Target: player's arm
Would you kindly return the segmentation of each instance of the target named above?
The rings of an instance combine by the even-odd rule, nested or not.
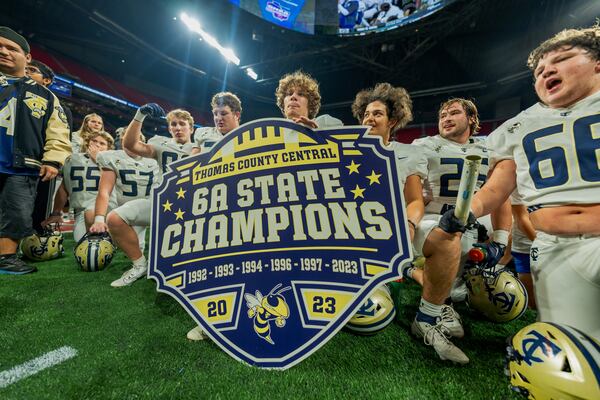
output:
[[[514,160],[500,160],[489,176],[485,184],[474,196],[471,205],[471,210],[476,218],[487,215],[500,208],[516,187],[516,165]]]
[[[492,226],[495,231],[501,230],[506,232],[510,232],[512,225],[512,219],[511,204],[508,198],[500,207],[491,212],[491,218]]]
[[[536,231],[531,222],[525,205],[520,204],[512,205],[512,214],[514,218],[515,223],[521,232],[522,232],[527,236],[529,240],[533,241],[536,236]]]
[[[150,103],[143,106],[138,109],[134,118],[130,123],[125,132],[122,140],[123,148],[124,148],[140,156],[150,158],[155,158],[156,154],[154,147],[151,145],[144,143],[140,140],[141,130],[144,119],[148,116],[159,118],[165,115],[164,110],[158,105],[154,103]]]
[[[418,175],[410,175],[405,182],[404,191],[404,195],[406,203],[406,210],[410,234],[411,241],[413,241],[416,228],[419,224],[424,214],[424,208],[423,193],[421,179]]]
[[[62,211],[66,204],[68,197],[68,193],[66,189],[64,181],[62,181],[55,195],[53,203],[54,204],[53,209],[49,217],[40,223],[41,227],[45,227],[50,224],[59,223],[62,221]]]
[[[52,94],[54,101],[54,105],[46,126],[45,134],[44,151],[39,176],[42,177],[42,181],[47,181],[56,177],[66,158],[70,155],[72,150],[69,138],[70,133],[65,114],[57,97]]]
[[[484,249],[487,254],[485,264],[486,268],[492,268],[496,266],[507,252],[507,247],[509,239],[512,222],[512,216],[509,197],[516,185],[516,166],[513,160],[503,160],[498,163],[490,173],[485,184],[474,196],[471,208],[477,217],[491,213],[492,225],[494,230],[489,243],[478,243],[473,246]]]
[[[103,169],[100,177],[98,193],[95,204],[94,215],[94,222],[90,228],[90,232],[97,233],[106,232],[109,230],[105,220],[109,202],[110,196],[115,185],[116,181],[116,174],[113,170]]]

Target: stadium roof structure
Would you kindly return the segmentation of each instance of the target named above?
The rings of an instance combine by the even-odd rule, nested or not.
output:
[[[435,120],[438,103],[452,95],[475,98],[485,118],[495,118],[535,102],[530,75],[525,66],[527,55],[538,43],[562,28],[591,25],[600,13],[600,5],[594,0],[459,0],[424,19],[394,30],[357,37],[338,37],[330,35],[309,35],[280,28],[234,6],[225,0],[172,0],[122,0],[118,2],[101,2],[93,0],[8,0],[3,6],[0,23],[19,30],[33,42],[52,52],[72,58],[138,90],[169,99],[171,103],[208,110],[211,94],[224,89],[236,92],[244,102],[244,120],[279,114],[273,95],[279,79],[285,73],[302,69],[315,77],[321,84],[322,111],[342,118],[347,123],[353,123],[349,106],[358,91],[384,81],[406,87],[414,98],[415,122],[430,122]],[[213,49],[188,30],[178,19],[182,11],[197,18],[205,29],[221,43],[235,51],[241,61],[239,67],[227,62]],[[249,66],[259,75],[256,81],[249,78],[244,70]]]

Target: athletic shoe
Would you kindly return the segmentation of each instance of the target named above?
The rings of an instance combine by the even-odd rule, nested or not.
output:
[[[194,341],[199,341],[203,340],[207,337],[205,333],[202,330],[200,326],[197,326],[189,331],[187,334],[187,339]]]
[[[434,348],[441,360],[448,360],[460,364],[467,364],[470,360],[465,354],[448,339],[448,334],[447,329],[438,321],[434,325],[424,320],[428,320],[433,322],[442,318],[437,318],[424,314],[419,311],[411,326],[411,331],[413,335],[423,339],[425,344]]]
[[[451,305],[443,305],[440,324],[444,326],[448,332],[451,337],[460,338],[464,337],[464,331],[460,315],[457,313]]]
[[[0,257],[0,274],[21,275],[36,272],[37,268],[26,263],[15,254]]]
[[[112,282],[111,285],[113,287],[119,287],[128,286],[140,278],[146,275],[147,267],[136,267],[134,266],[123,274],[120,278]]]

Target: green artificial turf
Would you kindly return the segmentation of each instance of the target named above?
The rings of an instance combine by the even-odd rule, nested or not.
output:
[[[402,284],[401,306],[396,323],[373,337],[361,337],[342,331],[306,360],[286,371],[259,370],[234,360],[209,341],[189,342],[184,335],[195,325],[184,310],[169,296],[157,293],[154,280],[142,280],[127,288],[112,288],[109,284],[130,266],[121,252],[106,271],[95,273],[79,273],[72,255],[73,240],[67,235],[64,258],[37,264],[39,273],[21,276],[0,275],[0,373],[62,346],[71,346],[79,352],[76,357],[1,389],[0,399],[245,399],[420,399],[519,399],[518,395],[510,391],[503,370],[504,345],[506,337],[534,320],[534,313],[528,312],[518,321],[500,325],[479,320],[463,306],[456,307],[465,321],[466,338],[454,341],[471,359],[470,365],[459,367],[439,360],[433,349],[410,336],[409,327],[415,313],[420,293],[415,284]]]

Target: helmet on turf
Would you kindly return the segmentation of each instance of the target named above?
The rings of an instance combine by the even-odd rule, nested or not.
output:
[[[379,287],[369,296],[367,300],[358,310],[346,325],[347,329],[354,333],[362,335],[372,335],[379,332],[393,322],[396,314],[393,301],[388,286],[384,285]]]
[[[502,270],[495,272],[490,272],[476,268],[472,268],[465,273],[467,274],[466,285],[468,289],[467,302],[471,308],[479,312],[493,322],[506,322],[514,320],[518,318],[526,311],[528,300],[527,292],[524,286],[513,274],[506,270]]]
[[[81,270],[87,272],[93,272],[103,270],[112,260],[114,251],[114,247],[110,235],[107,233],[86,233],[77,244],[74,250],[74,255]]]
[[[525,327],[508,339],[506,361],[506,372],[510,377],[511,388],[531,399],[600,399],[600,343],[593,338],[582,332],[569,326],[555,323],[537,322]]]
[[[40,234],[36,233],[23,239],[20,244],[21,251],[26,258],[35,261],[45,261],[55,259],[62,256],[64,252],[63,243],[63,237],[61,232],[59,226],[52,227],[48,226]]]

